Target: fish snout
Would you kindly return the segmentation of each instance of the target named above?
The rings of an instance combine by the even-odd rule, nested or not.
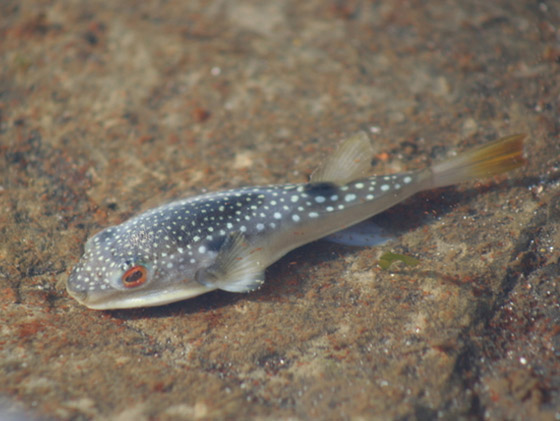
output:
[[[88,286],[83,283],[76,281],[74,274],[71,274],[66,284],[66,287],[68,294],[82,304],[87,298],[88,292]]]

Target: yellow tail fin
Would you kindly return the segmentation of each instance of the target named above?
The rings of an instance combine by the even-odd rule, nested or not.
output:
[[[454,184],[473,179],[482,178],[510,171],[526,164],[526,160],[523,155],[523,142],[526,136],[525,134],[517,134],[504,137],[483,146],[472,151],[464,153],[438,164],[433,165],[431,168],[433,187],[441,187]]]

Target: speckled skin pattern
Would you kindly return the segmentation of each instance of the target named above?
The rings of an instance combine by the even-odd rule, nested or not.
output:
[[[420,189],[417,179],[419,173],[404,173],[399,175],[371,177],[353,181],[343,186],[325,182],[261,187],[251,187],[203,195],[173,202],[146,212],[119,225],[106,229],[89,239],[85,247],[85,253],[71,274],[67,284],[69,293],[81,302],[92,308],[119,308],[162,304],[197,295],[217,288],[237,292],[255,290],[264,280],[264,269],[294,248],[359,222],[406,198]],[[228,238],[235,235],[242,238],[242,246],[231,248],[234,261],[250,258],[245,268],[220,267],[226,276],[218,282],[204,281],[200,271],[215,265],[218,255],[227,251]],[[133,291],[122,284],[122,276],[129,268],[139,264],[147,268],[147,282]]]

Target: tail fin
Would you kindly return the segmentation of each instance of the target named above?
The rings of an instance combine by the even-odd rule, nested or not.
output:
[[[433,188],[446,186],[474,179],[487,177],[509,171],[524,165],[527,162],[523,155],[523,142],[526,136],[525,134],[517,134],[501,138],[488,144],[469,152],[464,153],[438,164],[433,165],[431,168]]]

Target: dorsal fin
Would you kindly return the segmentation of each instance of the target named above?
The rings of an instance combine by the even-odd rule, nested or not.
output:
[[[369,139],[365,132],[361,131],[347,138],[338,148],[317,170],[313,172],[310,178],[310,182],[331,182],[340,185],[346,184],[351,181],[362,177],[370,167],[373,154],[373,149]]]

